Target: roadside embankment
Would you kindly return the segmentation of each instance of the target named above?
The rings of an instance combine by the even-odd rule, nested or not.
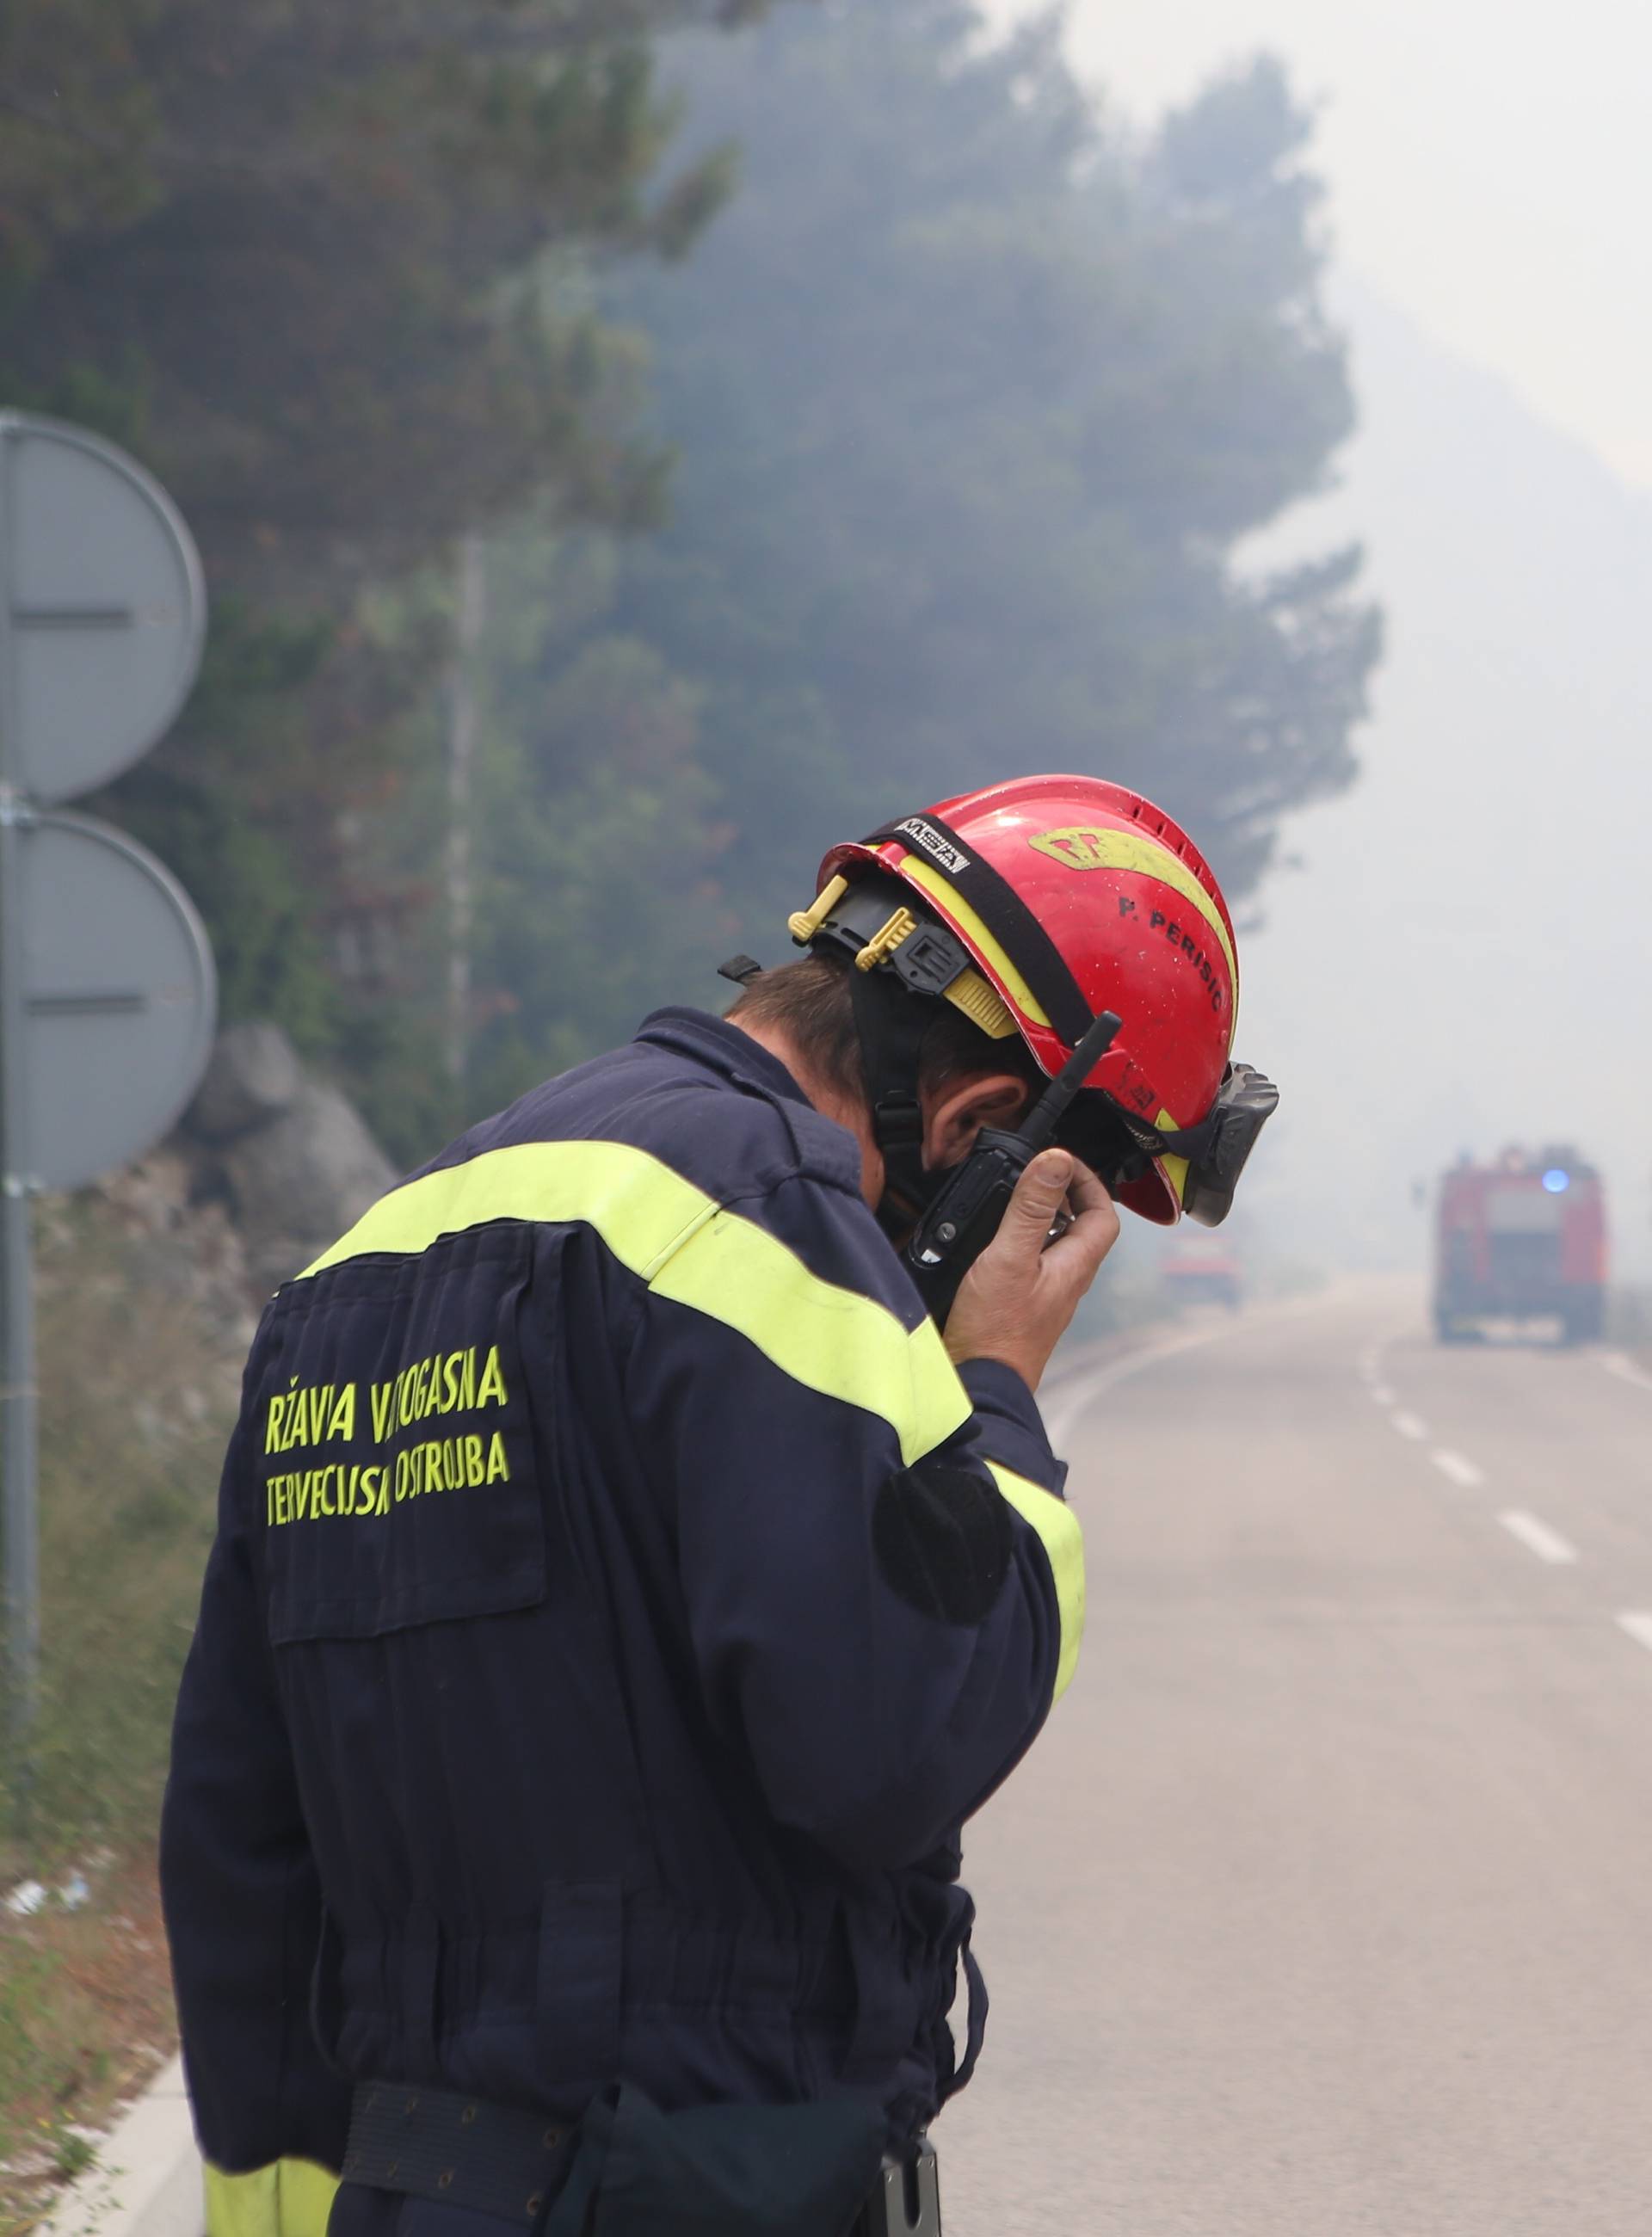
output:
[[[15,1759],[0,1760],[0,2237],[32,2227],[70,2181],[100,2159],[102,2135],[115,2110],[162,2069],[175,2044],[167,1963],[155,1884],[154,1839],[172,1707],[213,1528],[219,1467],[261,1299],[352,1222],[395,1175],[347,1100],[306,1072],[281,1034],[241,1026],[223,1036],[198,1100],[177,1132],[149,1158],[98,1187],[40,1203],[36,1224],[41,1397],[41,1710],[30,1779]]]

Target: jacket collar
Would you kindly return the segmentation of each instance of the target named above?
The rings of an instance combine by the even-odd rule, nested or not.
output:
[[[638,1041],[664,1047],[697,1063],[738,1087],[815,1107],[796,1078],[779,1059],[734,1024],[707,1013],[684,1007],[669,1007],[657,1011],[645,1019],[634,1037]]]

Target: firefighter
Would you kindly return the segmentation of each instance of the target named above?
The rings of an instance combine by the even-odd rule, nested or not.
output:
[[[829,855],[788,968],[725,966],[743,987],[728,1017],[664,1010],[625,1047],[539,1086],[399,1185],[268,1304],[251,1353],[175,1726],[161,1859],[188,2084],[207,2170],[208,2237],[534,2237],[882,2229],[886,2186],[920,2182],[925,2227],[936,2227],[922,2131],[975,2067],[987,2008],[960,1871],[960,1830],[1028,1748],[1075,1667],[1084,1605],[1080,1538],[1032,1392],[1118,1230],[1110,1195],[1153,1221],[1221,1217],[1271,1090],[1229,1059],[1237,980],[1232,926],[1213,874],[1180,829],[1137,795],[1091,779],[1019,780],[942,804]],[[1122,1025],[937,1326],[899,1247],[982,1127],[1011,1128],[1104,1007]]]

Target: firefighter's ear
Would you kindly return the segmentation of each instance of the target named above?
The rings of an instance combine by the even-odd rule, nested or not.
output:
[[[1012,1128],[1023,1114],[1033,1092],[1025,1079],[1009,1072],[982,1072],[955,1080],[936,1094],[925,1096],[924,1165],[931,1170],[944,1169],[961,1162],[972,1148],[981,1127]]]

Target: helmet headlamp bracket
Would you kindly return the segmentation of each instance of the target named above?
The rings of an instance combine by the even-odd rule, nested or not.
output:
[[[835,949],[852,960],[849,981],[875,1140],[884,1161],[886,1187],[877,1216],[891,1234],[904,1234],[929,1203],[946,1176],[927,1171],[923,1160],[923,1116],[918,1086],[922,1046],[935,1015],[929,1004],[977,973],[967,948],[948,928],[909,907],[892,881],[873,877],[829,884],[810,912],[800,912],[790,921],[793,937],[801,945]]]
[[[800,913],[790,920],[793,938],[801,945],[824,945],[847,953],[854,960],[858,975],[874,975],[885,965],[910,993],[930,997],[944,996],[954,982],[975,967],[962,942],[941,922],[917,914],[891,878],[865,878],[850,884],[836,880],[844,888],[823,911]]]
[[[922,1045],[932,1017],[927,1005],[915,1000],[902,981],[889,972],[877,969],[848,974],[875,1140],[884,1162],[885,1189],[876,1211],[880,1221],[892,1235],[902,1235],[922,1212],[943,1176],[928,1172],[923,1160],[924,1120],[918,1084]]]

